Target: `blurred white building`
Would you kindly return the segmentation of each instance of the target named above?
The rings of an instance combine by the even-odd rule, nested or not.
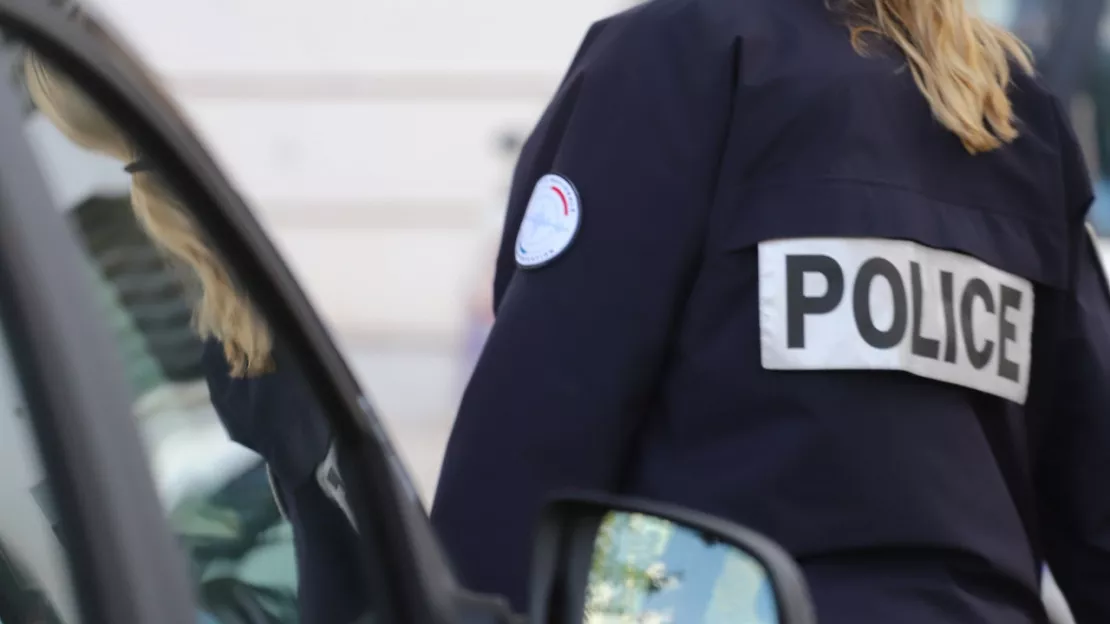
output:
[[[537,119],[591,21],[631,4],[628,0],[484,0],[318,0],[312,3],[286,0],[94,0],[164,79],[227,169],[251,199],[308,290],[339,335],[357,344],[431,349],[452,348],[461,337],[466,309],[476,277],[489,261],[489,228],[498,222],[510,162],[500,147],[504,134],[526,135]]]

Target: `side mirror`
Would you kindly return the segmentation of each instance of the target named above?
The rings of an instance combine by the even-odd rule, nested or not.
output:
[[[529,621],[538,624],[591,624],[721,622],[752,624],[814,624],[816,620],[809,592],[799,567],[783,549],[767,538],[722,519],[673,506],[651,502],[584,495],[556,499],[546,509],[537,538],[530,596]]]

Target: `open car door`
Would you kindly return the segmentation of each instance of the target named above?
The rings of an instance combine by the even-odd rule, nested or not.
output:
[[[373,410],[302,292],[239,196],[156,84],[106,27],[75,6],[37,0],[0,0],[0,117],[0,464],[0,622],[110,622],[114,624],[356,622],[411,624],[520,621],[497,596],[476,596],[458,586],[432,534],[417,493]],[[680,620],[726,609],[736,621],[775,624],[812,624],[813,614],[800,572],[776,545],[728,522],[649,502],[612,500],[580,492],[553,504],[538,529],[530,622],[621,621],[677,613]],[[355,610],[341,611],[329,599],[306,605],[306,585],[320,580],[303,573],[305,524],[290,523],[300,491],[318,498],[339,522],[328,530],[349,537],[352,548],[323,558],[323,575],[354,586]],[[183,310],[192,310],[220,340],[182,334]],[[307,460],[289,449],[318,441],[321,458]],[[701,572],[697,583],[669,584],[695,565]],[[653,544],[651,561],[621,545]],[[95,192],[71,193],[74,181],[91,179]],[[101,186],[88,158],[114,182]]]

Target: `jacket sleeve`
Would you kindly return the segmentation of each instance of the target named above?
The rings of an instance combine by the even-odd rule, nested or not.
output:
[[[327,457],[332,438],[330,425],[321,411],[317,400],[292,359],[279,347],[273,353],[279,368],[274,372],[251,378],[232,378],[220,341],[211,338],[206,341],[202,362],[212,404],[230,439],[260,455],[280,481],[296,488],[313,477],[317,468]]]
[[[642,13],[606,25],[572,68],[562,90],[575,93],[545,115],[518,168],[501,249],[511,250],[533,186],[542,175],[555,172],[572,182],[580,199],[581,224],[571,245],[541,268],[515,268],[504,254],[499,264],[497,318],[463,399],[446,454],[431,518],[465,586],[473,590],[507,595],[519,611],[523,605],[533,527],[546,496],[563,488],[614,490],[634,434],[659,390],[660,373],[700,254],[728,121],[731,96],[728,51],[712,49],[694,21],[678,15],[670,22]]]
[[[1051,571],[1067,600],[1078,624],[1091,624],[1110,621],[1110,517],[1110,295],[1093,235],[1083,237],[1081,252],[1076,262],[1074,292],[1065,317],[1055,410],[1049,414],[1042,445],[1039,473],[1040,513],[1045,553]]]
[[[1053,366],[1043,372],[1056,380],[1050,402],[1040,411],[1041,423],[1035,439],[1037,509],[1044,555],[1054,577],[1071,608],[1077,624],[1092,624],[1110,621],[1110,517],[1110,291],[1096,233],[1081,220],[1093,201],[1090,178],[1077,140],[1059,103],[1063,143],[1062,155],[1063,187],[1066,204],[1073,209],[1071,284],[1058,305],[1045,309],[1053,317],[1059,339]]]

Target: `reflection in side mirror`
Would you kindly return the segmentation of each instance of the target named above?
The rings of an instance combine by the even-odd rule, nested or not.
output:
[[[754,624],[776,624],[780,621],[773,590],[767,569],[751,554],[708,533],[653,516],[624,512],[609,512],[601,523],[594,545],[593,560],[587,582],[583,621],[593,624],[606,624],[612,622],[740,622]]]
[[[723,520],[676,507],[635,501],[576,497],[551,504],[541,527],[534,569],[531,621],[583,624],[687,624],[814,624],[813,608],[800,569],[782,549],[768,539]]]

